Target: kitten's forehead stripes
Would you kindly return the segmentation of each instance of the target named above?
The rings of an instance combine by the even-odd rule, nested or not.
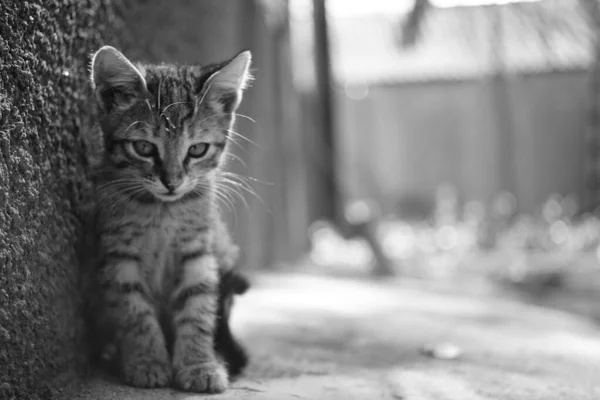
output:
[[[154,105],[153,112],[160,126],[164,126],[166,134],[174,134],[183,129],[184,122],[193,116],[194,106],[194,83],[186,67],[177,68],[166,66],[162,66],[157,68],[148,70],[146,76],[148,91],[153,100]],[[156,129],[155,134],[155,138],[161,135],[161,129]]]

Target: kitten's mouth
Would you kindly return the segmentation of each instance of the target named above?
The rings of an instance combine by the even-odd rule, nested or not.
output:
[[[155,197],[160,200],[164,202],[171,202],[175,201],[179,199],[185,195],[185,192],[181,191],[182,192],[174,193],[176,192],[171,193],[167,192],[163,193],[154,193]]]

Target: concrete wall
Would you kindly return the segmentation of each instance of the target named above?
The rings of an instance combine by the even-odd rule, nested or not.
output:
[[[351,100],[342,89],[338,90],[338,116],[340,156],[340,173],[350,196],[374,196],[388,209],[392,209],[397,201],[404,198],[432,198],[436,187],[443,182],[453,183],[464,198],[488,201],[501,190],[509,190],[517,195],[519,210],[530,213],[553,192],[581,194],[583,189],[583,137],[585,121],[587,73],[581,71],[511,77],[508,92],[511,120],[498,123],[490,84],[482,81],[436,82],[372,86],[367,97],[361,100]]]
[[[110,40],[116,22],[110,1],[74,0],[39,1],[3,0],[0,4],[0,399],[51,399],[54,387],[59,387],[84,365],[80,350],[81,327],[77,317],[77,271],[73,243],[76,237],[78,208],[86,194],[82,134],[88,122],[87,79],[90,53],[105,40]]]

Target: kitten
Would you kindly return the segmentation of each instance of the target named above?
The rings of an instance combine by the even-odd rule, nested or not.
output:
[[[97,205],[95,222],[97,241],[93,274],[88,292],[93,319],[89,322],[100,345],[115,344],[114,362],[123,381],[136,387],[161,387],[171,385],[183,390],[198,392],[223,392],[228,385],[227,367],[217,354],[214,333],[228,321],[218,322],[219,302],[227,304],[239,288],[219,285],[237,273],[231,268],[238,249],[232,245],[215,203],[220,176],[219,170],[243,91],[249,80],[250,52],[242,52],[228,62],[201,67],[160,65],[134,65],[116,49],[105,45],[93,56],[91,76],[99,107],[99,124],[104,137],[105,147],[103,161],[96,175]],[[228,315],[228,308],[220,310]]]

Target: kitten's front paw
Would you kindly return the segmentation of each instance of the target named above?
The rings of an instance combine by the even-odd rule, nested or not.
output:
[[[196,364],[180,368],[175,371],[175,385],[182,390],[194,392],[219,393],[225,391],[228,385],[228,378],[226,370],[224,366],[217,362],[205,362],[207,363]]]
[[[139,358],[130,362],[123,366],[122,372],[124,381],[129,385],[142,388],[149,388],[164,387],[170,385],[172,378],[172,369],[170,364],[161,360],[147,358]]]

